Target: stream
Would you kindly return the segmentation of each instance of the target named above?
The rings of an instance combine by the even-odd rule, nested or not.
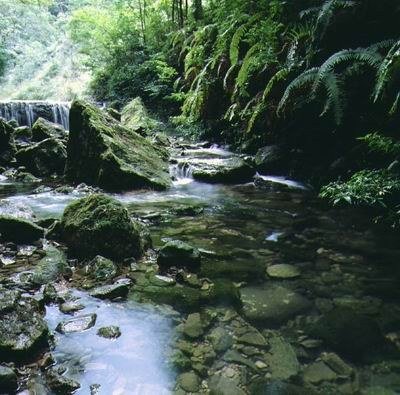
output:
[[[199,275],[205,278],[228,278],[242,287],[242,295],[275,297],[275,290],[290,290],[310,301],[298,314],[289,314],[277,324],[274,317],[264,320],[245,303],[241,320],[251,322],[273,344],[273,336],[280,336],[294,347],[299,374],[321,394],[400,394],[400,369],[392,366],[386,357],[373,361],[358,358],[352,351],[323,345],[305,332],[305,326],[316,317],[338,307],[353,310],[378,320],[386,337],[397,346],[400,317],[399,267],[400,248],[388,237],[379,237],[359,220],[358,213],[338,210],[328,210],[320,206],[311,188],[299,182],[272,175],[259,175],[256,182],[234,185],[211,184],[195,181],[185,160],[216,163],[232,155],[228,150],[215,146],[177,144],[173,151],[171,174],[174,180],[172,188],[164,192],[134,191],[111,195],[126,206],[131,216],[140,218],[149,226],[154,248],[159,248],[169,240],[182,240],[198,248],[205,257]],[[177,374],[166,362],[166,350],[177,333],[177,325],[182,319],[181,314],[171,309],[133,300],[112,302],[95,299],[82,289],[73,289],[65,282],[63,291],[71,293],[84,307],[78,314],[97,314],[95,326],[82,332],[62,334],[54,331],[59,323],[68,317],[55,304],[46,307],[46,321],[54,335],[52,351],[55,366],[65,366],[64,374],[82,385],[75,394],[113,394],[161,395],[172,393]],[[60,218],[67,204],[91,192],[84,186],[65,188],[50,184],[43,185],[12,182],[0,176],[0,213],[39,220]],[[352,370],[351,374],[339,374],[333,367],[334,379],[322,369],[310,369],[319,363],[321,353],[333,349]],[[51,394],[39,372],[30,378],[28,388],[18,394]],[[292,387],[270,386],[265,390],[250,390],[255,394],[301,394],[301,385],[295,382]],[[115,324],[121,329],[121,337],[111,340],[96,336],[98,328]],[[217,361],[210,371],[224,375],[228,366],[233,369],[240,363],[226,359]],[[289,376],[268,372],[259,362],[260,376],[275,379],[280,383],[290,382]],[[3,252],[0,257],[4,265],[2,273],[12,270],[14,259]],[[270,362],[270,366],[282,363],[283,369],[287,369],[287,353],[283,352]],[[276,273],[265,273],[268,266],[289,264]],[[253,374],[251,368],[240,383],[242,389]],[[247,348],[240,348],[252,360],[262,360],[261,354],[256,359]],[[246,392],[229,390],[229,385],[224,393],[241,394]],[[16,272],[28,269],[18,264]],[[278,304],[276,315],[285,309]],[[359,337],[367,336],[360,327]],[[371,346],[371,353],[380,354]],[[225,375],[231,379],[239,374]]]

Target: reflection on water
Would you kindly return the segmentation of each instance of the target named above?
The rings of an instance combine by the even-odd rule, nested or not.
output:
[[[75,393],[85,395],[90,394],[90,386],[96,384],[100,385],[100,394],[125,394],[140,395],[169,394],[175,377],[167,371],[164,359],[164,352],[167,345],[172,336],[172,328],[169,319],[148,307],[132,302],[107,302],[96,300],[82,293],[75,292],[80,298],[79,302],[85,305],[85,309],[77,313],[78,316],[91,313],[97,313],[97,318],[95,326],[83,332],[64,334],[55,333],[55,347],[53,354],[56,363],[66,365],[67,369],[65,375],[79,382],[82,387]],[[47,308],[46,316],[50,329],[54,330],[58,323],[71,317],[60,312],[57,306],[52,306]],[[97,335],[98,328],[117,324],[121,331],[121,336],[113,340],[103,338]]]

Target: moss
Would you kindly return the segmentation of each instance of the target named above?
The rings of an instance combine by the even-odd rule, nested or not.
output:
[[[97,185],[108,190],[122,190],[147,187],[160,190],[167,188],[171,183],[168,170],[168,163],[148,140],[136,133],[124,127],[109,115],[104,113],[100,109],[81,101],[74,101],[71,107],[70,118],[70,132],[68,144],[68,157],[66,169],[66,176],[72,180]]]
[[[158,125],[158,122],[150,117],[150,116],[140,97],[137,97],[127,104],[123,109],[121,115],[121,119],[122,125],[131,130],[144,136],[145,136],[153,132]]]
[[[42,118],[38,118],[34,124],[32,128],[32,139],[38,142],[52,137],[57,138],[63,138],[67,136],[63,128],[58,125],[46,120]]]
[[[140,225],[131,220],[126,209],[117,201],[105,195],[99,194],[94,194],[87,197],[83,198],[71,203],[64,211],[61,222],[63,237],[74,256],[85,258],[91,258],[97,255],[101,255],[108,258],[119,260],[128,257],[138,257],[141,255],[143,246],[140,235],[142,231]]]
[[[27,220],[8,216],[3,216],[3,214],[0,218],[0,232],[2,240],[10,241],[18,243],[29,243],[38,240],[43,237],[44,233],[44,229],[40,227]]]
[[[13,137],[14,129],[4,120],[0,117],[0,164],[8,164],[12,159],[15,153],[15,149]]]

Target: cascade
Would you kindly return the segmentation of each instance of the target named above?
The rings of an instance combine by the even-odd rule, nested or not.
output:
[[[69,118],[70,102],[31,101],[27,101],[17,100],[15,101],[0,101],[0,116],[8,121],[15,120],[19,126],[27,126],[32,127],[35,121],[40,117],[52,122],[62,125],[67,130],[69,130]]]

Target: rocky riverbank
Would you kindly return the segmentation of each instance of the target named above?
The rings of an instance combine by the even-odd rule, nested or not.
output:
[[[43,393],[194,394],[396,394],[400,389],[398,337],[400,326],[398,246],[361,225],[356,212],[326,211],[318,205],[308,186],[268,173],[268,149],[262,158],[242,157],[206,143],[194,145],[157,132],[157,122],[150,119],[138,99],[120,114],[104,112],[84,102],[73,102],[69,133],[46,121],[40,119],[30,130],[0,120],[1,159],[0,192],[0,315],[0,388],[8,393],[31,394]],[[262,160],[266,172],[254,178]]]

